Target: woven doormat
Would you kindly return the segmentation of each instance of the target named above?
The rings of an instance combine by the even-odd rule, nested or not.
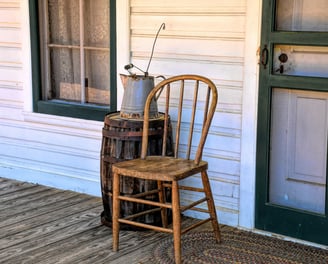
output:
[[[222,243],[218,244],[216,243],[212,232],[205,231],[203,232],[188,233],[182,236],[182,263],[198,264],[213,263],[218,264],[235,263],[256,264],[260,263],[281,264],[285,263],[296,264],[302,263],[307,264],[321,263],[328,264],[328,250],[316,248],[280,239],[261,235],[236,229],[228,229],[221,230]],[[172,237],[162,241],[153,248],[152,263],[166,264],[167,263],[174,263],[173,244]]]

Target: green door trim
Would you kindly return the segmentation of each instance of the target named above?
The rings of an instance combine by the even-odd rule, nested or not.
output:
[[[273,53],[273,48],[275,44],[307,45],[320,46],[328,46],[328,33],[320,32],[274,32],[275,18],[275,9],[276,1],[272,0],[263,0],[261,44],[261,51],[267,46],[268,52],[268,62],[265,68],[261,64],[259,83],[257,132],[256,163],[256,185],[255,218],[255,227],[259,229],[322,244],[328,245],[328,212],[327,208],[328,200],[326,190],[326,207],[324,215],[307,212],[276,205],[269,203],[269,192],[268,188],[269,184],[270,136],[271,96],[273,88],[285,88],[323,91],[328,92],[328,78],[320,78],[296,76],[274,75],[272,67]]]

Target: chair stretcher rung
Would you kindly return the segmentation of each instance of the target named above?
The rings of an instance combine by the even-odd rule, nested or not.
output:
[[[186,186],[179,186],[179,189],[184,190],[199,192],[204,192],[204,190],[205,189],[201,188]]]
[[[134,221],[123,219],[118,219],[119,222],[131,225],[140,227],[154,230],[169,233],[173,233],[173,230],[171,229],[157,226],[153,226],[148,224],[141,223]]]
[[[117,197],[121,200],[133,202],[141,203],[145,204],[150,205],[161,207],[172,209],[172,205],[167,203],[162,203],[154,201],[147,200],[135,198],[134,197],[122,196],[121,195]]]
[[[206,209],[195,207],[188,209],[191,210],[200,212],[205,213],[210,213],[210,211]]]
[[[136,194],[129,196],[130,197],[137,198],[146,196],[154,194],[159,192],[159,191],[158,189],[154,189],[154,190],[149,191]]]
[[[156,208],[152,209],[144,211],[137,213],[124,217],[124,219],[128,220],[131,219],[144,215],[160,211],[162,209],[160,208]]]
[[[209,219],[202,220],[196,223],[185,228],[181,231],[181,234],[183,234],[189,231],[190,230],[195,228],[208,222],[212,220],[211,218],[207,218]]]
[[[184,190],[199,192],[205,192],[203,188],[192,187],[190,186],[184,186],[183,185],[179,186],[179,189]],[[165,187],[172,188],[172,184],[168,183],[163,183],[164,188]]]
[[[181,212],[185,211],[194,207],[197,205],[202,203],[206,201],[207,200],[206,196],[205,198],[201,199],[190,204],[186,206],[181,207]]]

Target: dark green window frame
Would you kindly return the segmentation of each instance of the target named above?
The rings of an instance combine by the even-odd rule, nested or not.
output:
[[[37,113],[41,113],[62,116],[103,121],[106,114],[117,110],[117,99],[116,54],[116,0],[110,0],[110,21],[110,72],[108,73],[110,76],[110,103],[109,107],[97,106],[92,105],[72,104],[62,102],[42,101],[41,68],[40,53],[38,7],[38,0],[29,0],[30,29],[32,64],[32,79],[33,101],[33,111]]]

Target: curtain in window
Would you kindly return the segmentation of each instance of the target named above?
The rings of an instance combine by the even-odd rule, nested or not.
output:
[[[48,22],[48,54],[49,80],[48,99],[60,99],[78,101],[83,101],[91,103],[109,104],[109,0],[48,0],[48,8],[47,12]]]

